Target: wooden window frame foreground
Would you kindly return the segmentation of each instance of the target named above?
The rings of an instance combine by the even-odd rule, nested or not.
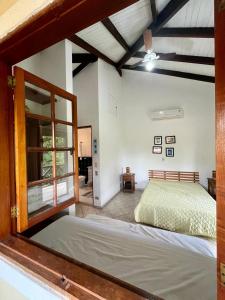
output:
[[[225,0],[215,0],[215,67],[216,75],[215,73],[216,83],[216,168],[216,191],[217,213],[217,299],[221,300],[225,299],[225,280],[223,274],[223,266],[225,266],[225,55],[224,57],[225,49],[225,40],[224,36],[225,28]]]
[[[16,66],[14,69],[16,83],[14,99],[15,131],[16,182],[17,206],[17,232],[22,232],[40,222],[75,203],[79,202],[79,182],[78,178],[79,168],[78,164],[77,125],[77,97],[38,77]],[[51,123],[52,131],[52,148],[34,147],[29,147],[26,143],[26,118],[31,118],[39,120],[46,120]],[[42,179],[28,183],[27,172],[27,159],[28,153],[47,152],[52,152],[53,174],[51,178]],[[53,206],[31,217],[28,217],[28,188],[31,187],[37,186],[44,183],[53,183]],[[25,110],[25,87],[27,83],[31,84],[48,92],[49,94],[49,102],[51,109],[49,117],[41,115],[35,115]],[[56,165],[56,153],[60,151],[72,151],[73,161],[73,172],[69,172],[61,176],[57,176]],[[57,181],[68,177],[73,177],[74,195],[73,197],[61,203],[58,203],[57,188]],[[70,126],[72,129],[72,147],[57,147],[56,142],[56,124],[62,124]],[[72,122],[69,122],[57,119],[55,115],[55,108],[56,104],[55,99],[56,95],[71,103],[71,112]]]
[[[12,91],[8,84],[8,77],[12,75],[12,65],[17,63],[83,29],[99,21],[138,1],[136,0],[94,0],[56,0],[54,3],[30,19],[0,42],[0,130],[1,134],[0,143],[1,154],[0,159],[0,217],[1,221],[0,232],[0,254],[22,268],[28,273],[45,282],[65,295],[70,299],[119,299],[123,300],[132,299],[138,300],[151,299],[160,299],[147,293],[137,289],[107,275],[104,276],[101,272],[94,270],[89,267],[68,259],[48,249],[44,251],[40,245],[32,245],[31,241],[23,240],[15,235],[16,231],[16,227],[15,223],[11,217],[11,207],[15,205],[16,195],[15,181],[14,140],[14,107]]]

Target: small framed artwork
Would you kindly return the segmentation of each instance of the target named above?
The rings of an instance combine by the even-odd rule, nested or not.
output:
[[[153,146],[152,151],[153,154],[162,154],[162,147],[160,146]]]
[[[174,148],[166,148],[166,157],[174,157]]]
[[[165,143],[168,144],[175,144],[176,142],[176,137],[174,136],[166,136],[165,139]]]
[[[154,145],[162,145],[162,136],[154,136]]]

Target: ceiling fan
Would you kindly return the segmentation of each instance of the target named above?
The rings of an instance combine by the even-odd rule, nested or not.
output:
[[[134,68],[140,65],[141,64],[145,64],[145,67],[147,71],[151,71],[154,67],[154,62],[160,58],[161,59],[170,59],[168,58],[173,57],[177,54],[175,53],[166,53],[158,55],[159,54],[155,53],[152,47],[152,31],[148,29],[144,32],[143,36],[144,40],[145,51],[146,53],[143,59],[132,65],[132,68]]]

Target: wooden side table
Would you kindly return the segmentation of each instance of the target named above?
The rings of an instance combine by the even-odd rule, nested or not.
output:
[[[129,192],[133,193],[135,190],[135,174],[133,173],[124,173],[122,176],[123,192]]]
[[[208,192],[215,200],[216,198],[216,179],[214,178],[208,178]]]

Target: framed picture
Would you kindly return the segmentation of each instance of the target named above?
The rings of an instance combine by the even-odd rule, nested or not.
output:
[[[174,157],[174,148],[166,148],[166,157]]]
[[[154,136],[154,145],[162,145],[162,136]]]
[[[153,146],[152,151],[153,154],[162,154],[162,147],[160,146]]]
[[[176,137],[174,136],[166,136],[165,139],[165,143],[168,144],[175,144],[176,142]]]

